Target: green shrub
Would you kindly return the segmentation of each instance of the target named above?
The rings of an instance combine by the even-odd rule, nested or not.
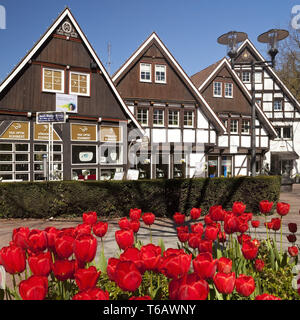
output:
[[[143,212],[153,212],[159,217],[170,217],[176,212],[188,213],[191,208],[200,206],[205,214],[211,205],[220,204],[226,209],[230,209],[234,201],[241,201],[247,204],[246,212],[258,213],[258,205],[260,200],[267,199],[276,203],[279,198],[281,179],[275,176],[259,176],[257,177],[212,178],[156,180],[122,181],[89,181],[85,182],[71,181],[0,183],[0,217],[21,218],[45,218],[63,216],[81,216],[84,211],[95,211],[101,216],[119,217],[127,215],[131,208],[141,208]]]

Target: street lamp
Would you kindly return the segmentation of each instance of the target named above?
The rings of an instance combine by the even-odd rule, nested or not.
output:
[[[271,61],[256,61],[253,59],[249,62],[236,62],[238,44],[242,42],[248,38],[247,34],[243,32],[231,31],[221,36],[217,39],[218,43],[222,44],[227,46],[227,53],[231,60],[232,70],[236,66],[251,66],[251,92],[252,96],[251,107],[251,163],[251,175],[256,177],[256,138],[255,131],[256,111],[255,106],[256,102],[255,95],[255,66],[263,66],[269,65],[274,68],[275,64],[275,58],[278,53],[278,41],[285,39],[289,35],[288,31],[280,29],[272,29],[258,36],[258,41],[263,43],[267,43],[269,48],[268,53],[271,57]]]

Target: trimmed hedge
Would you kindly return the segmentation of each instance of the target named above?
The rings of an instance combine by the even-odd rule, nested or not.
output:
[[[258,205],[261,200],[266,199],[274,202],[278,201],[280,192],[281,178],[277,176],[259,176],[257,177],[208,178],[161,180],[117,181],[89,181],[85,182],[71,181],[37,182],[0,183],[0,218],[42,218],[71,216],[81,216],[84,211],[95,211],[101,216],[119,217],[128,215],[130,208],[141,208],[143,212],[152,212],[161,217],[170,217],[176,212],[188,213],[192,207],[201,207],[205,213],[211,205],[221,204],[225,209],[230,209],[234,201],[242,201],[247,205],[246,212],[258,213]]]

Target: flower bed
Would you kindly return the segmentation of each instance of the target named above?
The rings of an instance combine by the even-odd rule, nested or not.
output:
[[[299,290],[293,288],[293,281],[295,276],[293,268],[298,262],[298,248],[295,244],[296,240],[297,225],[290,222],[288,240],[292,243],[286,252],[282,248],[282,219],[289,213],[290,205],[285,203],[276,203],[277,218],[267,221],[267,216],[275,205],[268,201],[261,201],[259,205],[260,211],[265,217],[266,239],[257,239],[256,232],[260,222],[254,219],[252,213],[245,213],[246,206],[241,202],[235,202],[229,212],[218,205],[210,207],[209,212],[204,218],[204,223],[199,221],[202,214],[201,208],[193,208],[188,215],[177,212],[173,215],[178,237],[177,247],[165,249],[163,241],[156,245],[152,243],[151,227],[155,221],[155,214],[148,212],[144,213],[139,209],[131,209],[128,217],[124,217],[119,220],[120,229],[115,232],[115,239],[120,249],[118,255],[107,259],[104,255],[105,237],[109,226],[107,222],[101,221],[95,212],[83,212],[83,222],[75,227],[58,229],[50,226],[43,230],[21,227],[14,230],[10,244],[0,250],[0,263],[2,269],[13,276],[13,288],[0,289],[0,298],[5,299],[42,300],[138,300],[152,299],[161,300],[262,300],[300,299]],[[143,244],[138,238],[139,230],[141,223],[149,228],[149,243]],[[276,233],[280,233],[280,243],[277,248]],[[100,247],[97,252],[98,242],[96,238],[100,238]]]

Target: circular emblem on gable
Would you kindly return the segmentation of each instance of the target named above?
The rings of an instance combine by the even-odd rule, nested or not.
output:
[[[72,29],[72,27],[70,23],[66,21],[66,23],[65,21],[62,25],[62,30],[66,33],[71,33]]]

